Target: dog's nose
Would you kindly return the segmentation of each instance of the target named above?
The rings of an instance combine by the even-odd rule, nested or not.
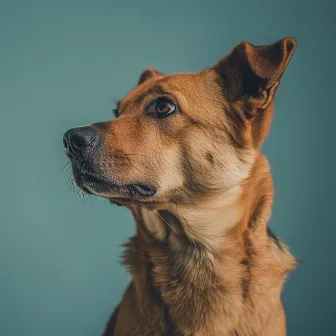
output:
[[[89,147],[93,147],[97,144],[99,135],[98,131],[95,127],[91,126],[81,127],[73,128],[69,130],[64,134],[63,139],[63,144],[68,153],[74,155],[82,153]]]

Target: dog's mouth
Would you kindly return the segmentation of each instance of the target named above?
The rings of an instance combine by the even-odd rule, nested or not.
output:
[[[156,194],[156,190],[153,186],[145,183],[120,184],[109,180],[103,177],[91,172],[80,171],[73,169],[74,177],[76,183],[78,187],[82,189],[86,193],[105,197],[111,200],[123,200],[125,201],[134,199],[138,199],[150,198]]]

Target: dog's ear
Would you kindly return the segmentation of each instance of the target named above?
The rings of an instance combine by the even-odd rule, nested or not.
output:
[[[164,76],[164,75],[153,68],[148,68],[143,71],[143,72],[140,76],[140,77],[138,81],[138,85],[139,85],[150,79],[159,78]]]
[[[285,38],[271,45],[263,46],[255,46],[246,42],[242,42],[234,48],[230,54],[221,60],[214,66],[214,70],[219,74],[220,82],[229,100],[234,101],[243,99],[253,104],[254,109],[267,108],[272,101],[276,89],[279,83],[280,79],[290,60],[296,47],[296,40],[292,38]]]

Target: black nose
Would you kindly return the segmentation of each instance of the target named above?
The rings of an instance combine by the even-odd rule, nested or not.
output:
[[[91,126],[81,127],[73,128],[69,130],[64,134],[63,139],[63,144],[68,154],[72,155],[81,154],[88,148],[92,148],[97,144],[99,135],[98,131],[95,127]]]

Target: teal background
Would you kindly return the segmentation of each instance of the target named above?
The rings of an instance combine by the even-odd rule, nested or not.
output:
[[[134,231],[133,219],[126,209],[111,206],[102,199],[82,198],[69,188],[67,171],[63,168],[66,162],[61,139],[64,132],[71,127],[111,118],[112,100],[120,98],[134,86],[142,70],[153,65],[163,72],[198,71],[214,63],[242,39],[258,44],[271,43],[285,36],[295,36],[298,41],[298,48],[278,90],[273,127],[264,149],[271,162],[276,190],[271,227],[290,247],[292,251],[303,263],[291,276],[285,288],[284,296],[288,325],[288,335],[336,335],[335,315],[335,284],[335,152],[334,127],[336,119],[333,103],[335,92],[335,9],[332,1],[297,1],[293,0],[271,1],[119,1],[72,1],[0,0],[0,131],[1,147],[0,258],[0,336],[100,335],[109,315],[120,299],[129,279],[119,260],[121,245]]]

